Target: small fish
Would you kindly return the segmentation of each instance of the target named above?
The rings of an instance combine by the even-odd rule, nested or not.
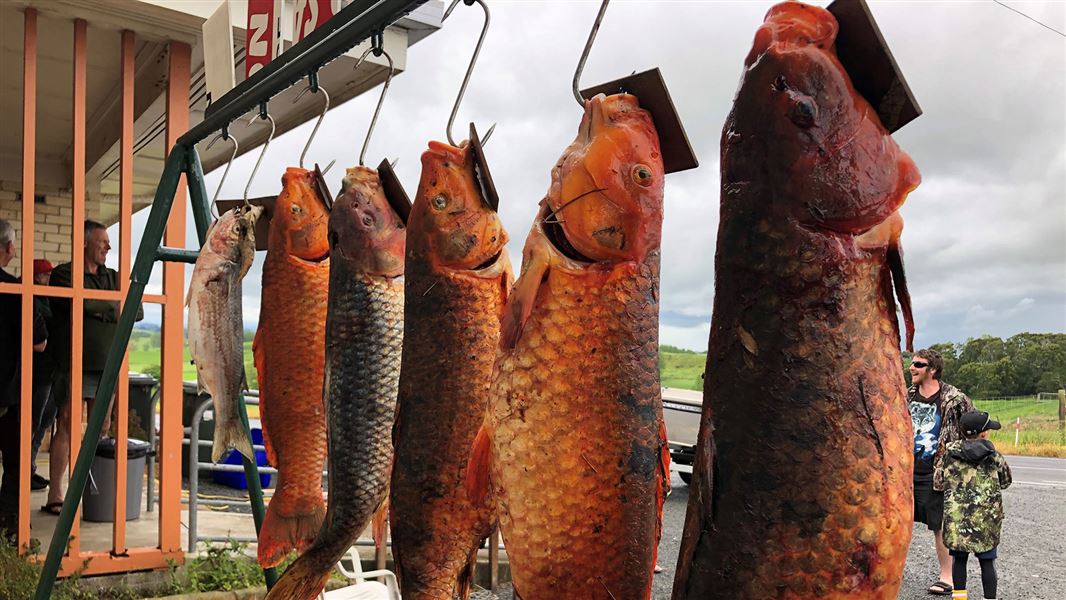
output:
[[[460,148],[432,141],[422,156],[422,175],[408,224],[403,352],[397,418],[394,430],[395,459],[390,496],[393,550],[404,600],[447,600],[468,598],[471,582],[471,562],[482,540],[490,534],[496,522],[491,498],[471,503],[463,487],[470,447],[485,414],[505,298],[513,276],[505,247],[507,237],[493,203],[484,194],[486,174],[478,172],[473,145],[465,142]]]
[[[330,265],[329,307],[326,323],[326,349],[325,394],[329,454],[328,507],[325,520],[314,542],[284,573],[266,597],[270,599],[311,600],[319,595],[332,569],[360,535],[386,497],[393,456],[391,435],[394,422],[403,333],[403,274],[406,231],[401,217],[389,204],[376,171],[362,166],[348,169],[329,217]]]
[[[472,451],[468,492],[476,498],[486,493],[497,497],[500,525],[507,549],[516,596],[527,599],[646,600],[650,597],[656,550],[661,530],[661,508],[668,480],[658,361],[659,261],[665,173],[658,138],[650,113],[630,94],[600,95],[587,101],[577,136],[552,170],[552,182],[524,246],[522,272],[507,303],[488,417]]]
[[[897,210],[921,179],[917,167],[886,131],[872,107],[855,89],[836,55],[837,20],[823,9],[790,1],[771,8],[757,34],[721,142],[721,211],[715,263],[715,289],[704,393],[704,406],[673,599],[895,599],[899,591],[912,528],[911,426],[900,367],[900,335],[892,289],[898,293],[906,327],[905,343],[910,349],[913,327],[899,244],[902,222]]]
[[[263,209],[255,206],[241,206],[228,211],[219,217],[208,230],[205,243],[194,266],[187,301],[189,318],[187,338],[190,355],[196,366],[199,388],[212,396],[215,424],[212,460],[218,463],[228,449],[234,448],[250,460],[255,460],[252,445],[238,413],[238,401],[245,379],[243,355],[242,282],[254,259],[255,245],[254,234],[255,224]]]
[[[268,460],[279,470],[279,482],[270,502],[259,534],[258,559],[263,567],[277,566],[293,549],[301,551],[310,545],[320,528],[325,511],[322,489],[322,473],[327,451],[325,406],[322,397],[325,355],[325,326],[330,265],[327,226],[329,211],[311,170],[288,168],[283,178],[283,189],[276,202],[270,224],[267,254],[263,270],[261,313],[253,347],[260,390],[260,409]]]

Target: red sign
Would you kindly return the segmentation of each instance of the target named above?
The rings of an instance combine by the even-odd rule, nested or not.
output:
[[[249,77],[277,57],[281,51],[281,24],[282,4],[281,0],[248,0],[248,9],[246,33],[245,77]]]
[[[332,0],[296,0],[294,14],[294,28],[293,43],[299,42],[314,30],[330,19],[333,15]]]

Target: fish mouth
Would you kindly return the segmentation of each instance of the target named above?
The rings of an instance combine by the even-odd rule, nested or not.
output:
[[[330,252],[326,251],[325,253],[319,256],[310,258],[306,258],[293,255],[296,259],[302,262],[312,264],[319,264],[327,260],[330,256]]]
[[[503,254],[503,248],[493,255],[487,260],[471,269],[473,271],[483,271],[489,269],[495,265],[500,259]]]
[[[545,204],[541,220],[541,227],[544,232],[546,240],[551,244],[554,249],[564,256],[579,263],[591,264],[597,262],[579,252],[566,236],[565,232],[560,221],[556,218],[556,214],[546,202]]]

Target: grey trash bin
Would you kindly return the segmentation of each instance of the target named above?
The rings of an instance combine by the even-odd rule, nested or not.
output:
[[[83,520],[97,522],[114,522],[116,476],[115,472],[116,440],[111,437],[100,440],[90,471],[90,476],[83,495]],[[146,457],[150,449],[150,443],[132,438],[128,440],[127,451],[126,494],[126,520],[138,519],[140,515]]]

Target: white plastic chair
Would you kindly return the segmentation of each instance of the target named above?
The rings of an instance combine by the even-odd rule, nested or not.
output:
[[[344,567],[343,560],[337,563],[337,569],[346,577],[356,582],[351,585],[324,593],[319,597],[324,600],[401,600],[398,585],[395,574],[385,569],[363,572],[357,548],[353,547],[349,549],[349,558],[352,562],[354,568],[350,571]],[[368,581],[367,578],[377,578],[380,577],[386,579],[384,584],[377,581]]]

